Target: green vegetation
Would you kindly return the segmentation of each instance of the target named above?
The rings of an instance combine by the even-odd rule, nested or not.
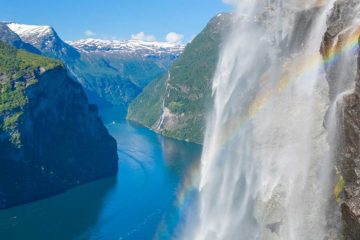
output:
[[[95,100],[96,104],[100,100],[109,104],[127,108],[128,104],[135,99],[146,85],[153,80],[161,77],[168,67],[168,59],[160,59],[156,60],[137,57],[133,57],[117,55],[101,55],[94,53],[90,53],[86,54],[82,54],[80,58],[74,61],[67,62],[78,78],[80,78],[85,89],[99,97],[101,99]]]
[[[20,140],[20,134],[17,128],[18,122],[21,118],[23,111],[23,107],[27,104],[27,99],[25,93],[26,88],[37,82],[37,75],[49,69],[62,65],[60,61],[55,60],[32,54],[22,50],[18,50],[0,41],[0,132],[6,132],[11,136],[10,141],[14,144],[19,147],[21,143]]]
[[[159,132],[167,136],[183,140],[187,140],[198,143],[202,143],[205,129],[206,116],[209,108],[212,104],[212,94],[211,96],[212,79],[217,65],[220,46],[222,41],[223,35],[228,28],[230,23],[228,14],[223,14],[212,19],[206,27],[192,42],[187,45],[183,54],[175,61],[170,70],[164,77],[145,88],[142,94],[130,105],[129,109],[128,118],[153,129],[157,128],[156,124],[161,117],[165,106],[172,114],[171,124],[162,126]]]
[[[176,101],[172,102],[169,104],[169,108],[172,113],[182,113],[186,111],[186,107],[185,107],[184,103],[180,102],[174,102]]]
[[[43,57],[38,55],[32,54],[22,50],[18,50],[0,41],[0,73],[5,74],[11,79],[16,79],[20,77],[33,72],[41,67],[45,70],[47,70],[55,67],[61,65],[60,61]]]
[[[345,186],[345,181],[343,177],[338,169],[336,169],[337,182],[336,183],[334,190],[334,195],[337,203],[340,203],[341,201],[341,193],[342,193]]]
[[[165,85],[166,77],[163,77],[153,81],[146,87],[139,97],[134,100],[131,104],[128,111],[128,117],[135,120],[139,123],[150,128],[154,126],[159,118],[161,114],[162,102],[163,97],[164,99],[165,89]]]

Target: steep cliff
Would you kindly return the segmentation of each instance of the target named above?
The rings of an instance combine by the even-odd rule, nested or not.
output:
[[[223,13],[213,18],[201,33],[190,43],[186,47],[183,54],[173,64],[168,73],[150,84],[144,89],[143,93],[136,98],[129,108],[128,119],[138,122],[166,136],[198,143],[202,143],[206,124],[206,117],[208,108],[212,106],[212,78],[215,71],[222,39],[230,24],[230,14]]]
[[[20,50],[15,49],[0,41],[0,182],[0,208],[4,208],[52,195],[60,192],[76,185],[103,177],[113,175],[117,172],[117,157],[116,142],[109,134],[99,118],[96,106],[89,105],[82,87],[68,76],[61,62],[36,55]]]
[[[338,154],[337,158],[339,167],[345,183],[341,207],[342,215],[344,226],[344,231],[345,239],[352,240],[360,239],[360,161],[360,145],[359,147],[360,139],[360,90],[359,86],[360,82],[360,56],[359,54],[357,75],[356,82],[356,86],[353,92],[343,97],[343,102],[340,123],[341,121],[340,136],[340,143],[338,147]]]
[[[352,0],[339,0],[335,2],[333,11],[328,20],[328,28],[325,34],[322,46],[321,51],[326,61],[326,73],[330,91],[329,94],[330,99],[337,107],[337,131],[335,134],[335,141],[330,142],[338,170],[337,182],[334,193],[339,205],[341,209],[342,227],[344,239],[349,240],[355,240],[360,239],[360,145],[360,81],[360,60],[358,40],[360,36],[360,27],[356,20],[359,17],[356,9],[359,5],[358,1]]]

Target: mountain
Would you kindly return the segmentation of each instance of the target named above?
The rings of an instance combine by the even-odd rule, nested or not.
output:
[[[222,13],[213,18],[199,35],[190,43],[186,47],[183,53],[173,64],[169,71],[161,77],[149,84],[139,96],[130,104],[128,115],[128,119],[138,122],[166,136],[198,143],[202,143],[206,122],[207,109],[211,106],[212,100],[211,92],[213,74],[214,74],[218,59],[219,51],[223,36],[228,30],[230,23],[231,15],[226,13]]]
[[[1,151],[0,160],[0,208],[6,208],[23,203],[50,196],[82,183],[88,182],[103,177],[114,175],[117,171],[117,149],[115,140],[110,136],[98,115],[97,107],[89,104],[85,94],[80,84],[72,80],[61,62],[57,60],[47,58],[16,49],[0,41],[0,147]]]
[[[77,58],[81,55],[72,47],[63,41],[61,39],[52,27],[48,26],[43,26],[29,25],[13,23],[8,23],[7,26],[15,33],[21,38],[21,40],[33,46],[37,49],[44,55],[49,57],[58,58],[64,61]]]
[[[128,104],[137,96],[148,83],[162,75],[169,67],[176,58],[180,55],[185,46],[169,43],[151,42],[147,42],[136,40],[123,41],[90,39],[67,42],[77,49],[81,55],[80,59],[70,64],[71,69],[83,85],[94,92],[109,104],[120,106],[126,109]]]
[[[108,54],[118,54],[122,56],[135,57],[135,56],[142,57],[163,57],[176,58],[184,51],[184,46],[179,44],[166,42],[149,42],[138,40],[126,40],[124,41],[114,40],[90,39],[85,39],[74,41],[68,41],[69,44],[81,51],[89,53]]]
[[[95,58],[102,58],[107,60],[116,69],[121,72],[128,72],[129,79],[140,88],[144,88],[147,84],[171,65],[172,61],[178,58],[184,50],[184,45],[165,42],[149,42],[138,40],[128,40],[124,41],[92,39],[85,39],[67,43],[78,49],[83,54],[90,55]],[[138,67],[135,66],[141,62],[143,63]]]
[[[86,39],[82,40],[65,42],[61,39],[53,28],[49,26],[39,26],[11,23],[7,23],[8,27],[21,38],[21,40],[33,46],[45,56],[61,59],[65,64],[72,76],[83,85],[91,103],[95,103],[100,106],[105,106],[114,105],[122,108],[125,113],[128,105],[142,90],[148,83],[162,75],[182,52],[184,46],[170,43],[146,42],[136,40],[122,41],[116,41],[93,39]]]
[[[11,30],[9,28],[7,25],[7,24],[0,22],[0,40],[14,47],[19,49],[23,49],[36,54],[41,54],[41,52],[30,44],[23,42],[19,36]]]

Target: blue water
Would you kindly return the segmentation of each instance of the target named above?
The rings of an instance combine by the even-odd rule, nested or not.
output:
[[[119,159],[119,171],[116,177],[100,180],[74,188],[64,193],[54,197],[13,208],[0,211],[0,240],[20,240],[24,239],[45,240],[80,240],[84,239],[99,240],[142,240],[153,239],[161,221],[174,211],[177,192],[183,180],[192,166],[197,164],[201,153],[201,146],[162,137],[143,127],[127,122],[111,111],[103,114],[103,120],[112,136],[117,140]]]

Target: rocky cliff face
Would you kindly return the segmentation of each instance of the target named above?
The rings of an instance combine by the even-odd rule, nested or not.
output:
[[[174,63],[168,72],[161,78],[155,81],[145,88],[142,94],[130,105],[129,109],[128,118],[138,122],[166,136],[198,143],[202,143],[206,124],[206,117],[209,109],[212,105],[212,79],[215,71],[223,36],[227,31],[230,25],[231,15],[224,13],[217,16],[212,19],[205,28],[192,42],[188,44],[183,53]]]
[[[321,51],[327,63],[326,68],[326,72],[330,90],[329,94],[330,100],[334,102],[338,107],[337,115],[338,131],[336,134],[336,141],[332,143],[332,147],[339,172],[338,181],[335,190],[341,210],[344,240],[356,240],[360,238],[360,144],[360,60],[358,41],[360,34],[360,26],[357,22],[359,5],[358,1],[352,0],[339,0],[335,2],[333,11],[328,20],[328,28],[325,34]]]
[[[360,167],[360,150],[359,146],[360,138],[360,93],[357,89],[357,91],[344,97],[342,117],[341,139],[341,143],[339,148],[338,157],[339,164],[343,178],[344,176],[345,184],[344,193],[341,206],[342,216],[344,227],[344,231],[345,239],[354,240],[360,238],[360,177],[359,173]]]
[[[96,106],[90,105],[80,84],[72,80],[60,62],[35,55],[22,51],[18,51],[0,42],[0,147],[1,151],[0,160],[0,208],[4,208],[52,195],[79,184],[103,177],[114,175],[117,171],[117,153],[116,142],[109,134],[99,118]]]

